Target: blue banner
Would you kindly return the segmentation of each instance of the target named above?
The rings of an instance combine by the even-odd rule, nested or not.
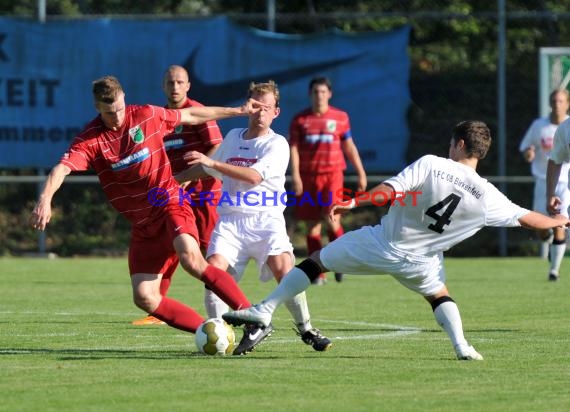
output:
[[[404,166],[408,137],[406,114],[410,99],[408,83],[410,62],[407,53],[409,27],[381,33],[347,34],[337,31],[316,35],[284,35],[237,26],[225,18],[186,20],[124,20],[106,19],[41,23],[0,18],[0,167],[37,167],[50,168],[55,165],[77,132],[96,115],[91,94],[91,81],[107,74],[117,75],[125,90],[127,103],[165,105],[165,99],[161,87],[162,75],[170,64],[181,64],[189,70],[191,79],[190,97],[209,105],[240,105],[245,99],[250,81],[276,80],[281,90],[281,114],[273,123],[273,130],[287,136],[289,123],[295,113],[309,105],[308,82],[316,75],[327,75],[332,81],[334,90],[331,104],[349,113],[355,142],[360,152],[367,172],[394,172]],[[235,127],[245,127],[246,119],[240,118],[220,121],[224,133]]]

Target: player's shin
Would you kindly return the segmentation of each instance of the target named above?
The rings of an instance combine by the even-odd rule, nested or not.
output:
[[[151,315],[165,322],[170,326],[185,331],[195,333],[196,330],[204,320],[196,311],[176,300],[167,297],[163,297],[159,305]]]
[[[312,329],[307,301],[305,292],[301,292],[293,297],[293,298],[286,301],[284,303],[288,310],[291,314],[294,320],[295,325],[299,332],[304,332],[308,330]]]
[[[550,246],[550,273],[558,276],[560,267],[566,251],[566,239],[559,240],[555,238]]]
[[[450,296],[444,296],[437,299],[431,303],[434,315],[437,322],[445,331],[448,335],[454,348],[458,345],[467,345],[464,335],[461,317],[457,305]]]
[[[229,309],[228,305],[222,300],[212,291],[205,286],[204,295],[204,305],[209,319],[210,318],[218,318],[222,316],[222,314],[226,313]]]
[[[217,295],[233,309],[249,308],[251,304],[239,287],[233,277],[228,273],[211,265],[208,265],[201,278],[205,285]]]

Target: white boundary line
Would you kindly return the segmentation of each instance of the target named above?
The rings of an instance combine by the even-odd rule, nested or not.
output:
[[[350,334],[350,331],[343,335],[338,335],[334,336],[325,333],[331,340],[366,340],[389,339],[397,338],[421,333],[422,329],[417,327],[383,323],[377,323],[358,321],[353,321],[322,319],[318,319],[318,323],[371,327],[371,333]],[[122,312],[55,312],[54,314],[60,316],[106,315],[111,316],[127,316]],[[25,334],[11,334],[17,337],[48,337],[79,336],[83,334],[76,332],[68,332],[66,333],[57,332],[53,333]],[[281,337],[273,335],[269,341],[282,344],[297,342],[299,337]],[[162,345],[160,346],[136,346],[141,349],[164,348],[167,346]],[[28,311],[24,312],[18,312],[18,314],[45,314],[45,312],[39,311]],[[290,328],[282,328],[278,329],[276,335],[289,331],[292,332],[293,326]],[[137,339],[156,339],[156,337],[147,335],[137,335]],[[188,334],[177,334],[173,336],[182,339],[188,339]],[[0,311],[0,314],[14,314],[17,312],[5,311]],[[236,327],[236,339],[239,339],[239,330],[242,328]],[[381,333],[377,333],[374,329],[389,329]],[[278,317],[274,319],[280,320]],[[132,314],[133,317],[137,314]]]

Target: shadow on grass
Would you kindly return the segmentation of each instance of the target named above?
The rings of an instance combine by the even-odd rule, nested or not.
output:
[[[154,351],[131,349],[127,350],[119,349],[75,349],[71,348],[65,349],[33,348],[0,348],[0,356],[19,356],[26,355],[51,356],[58,360],[95,360],[118,359],[142,359],[153,360],[186,359],[190,358],[205,359],[223,358],[221,357],[207,356],[196,352],[180,350],[160,351]]]

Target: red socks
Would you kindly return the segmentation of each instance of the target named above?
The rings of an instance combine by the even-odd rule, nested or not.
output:
[[[321,249],[322,247],[321,236],[314,236],[308,235],[306,236],[307,246],[307,255],[309,256],[314,252]]]
[[[251,306],[251,304],[234,279],[230,274],[222,270],[211,265],[208,265],[202,276],[202,280],[209,289],[211,290],[234,310],[242,308],[247,308]]]
[[[161,296],[166,296],[166,295],[171,283],[171,278],[164,278],[164,276],[161,280],[160,285],[160,292]]]
[[[197,329],[205,320],[202,316],[193,309],[176,300],[164,296],[170,284],[170,277],[161,279],[160,290],[162,299],[159,305],[151,315],[167,323],[168,325],[181,330],[194,333]],[[231,275],[209,264],[202,276],[203,282],[233,309],[237,309],[250,307],[251,303],[243,293]]]
[[[336,232],[328,231],[327,233],[329,240],[329,242],[331,242],[340,237],[344,234],[344,230],[342,226],[340,226],[337,230]]]
[[[176,300],[164,296],[156,310],[151,315],[165,322],[170,326],[185,331],[195,333],[200,324],[204,322],[204,318],[191,308]]]

